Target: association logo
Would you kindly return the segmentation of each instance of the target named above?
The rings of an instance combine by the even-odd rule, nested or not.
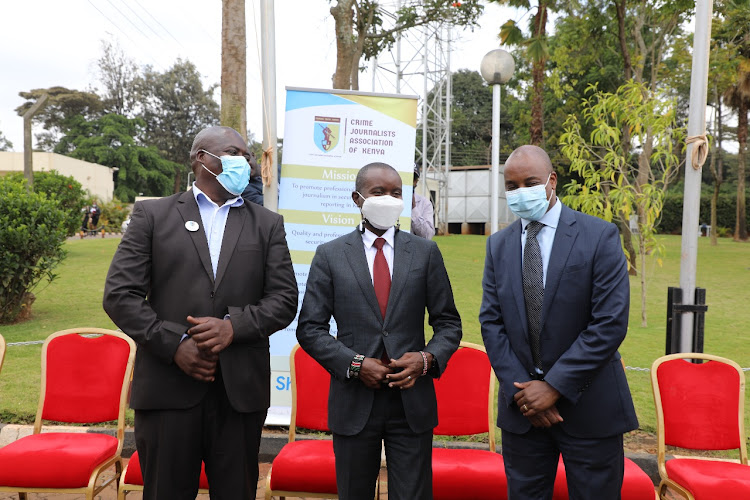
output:
[[[327,153],[335,149],[339,142],[340,130],[340,125],[341,119],[337,117],[331,117],[315,116],[314,129],[314,141],[317,147],[322,151]]]

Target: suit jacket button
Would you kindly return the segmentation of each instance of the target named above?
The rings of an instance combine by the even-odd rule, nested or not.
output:
[[[388,336],[388,332],[387,330],[383,330],[383,335],[387,337]]]
[[[210,298],[214,298],[215,294],[213,291],[210,293]]]

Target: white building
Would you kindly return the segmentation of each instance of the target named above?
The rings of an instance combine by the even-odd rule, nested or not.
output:
[[[33,172],[38,172],[56,170],[60,175],[71,176],[81,184],[84,190],[101,202],[110,202],[114,195],[114,182],[113,178],[114,168],[84,161],[55,153],[33,152]],[[13,172],[24,172],[24,152],[0,152],[0,176]]]

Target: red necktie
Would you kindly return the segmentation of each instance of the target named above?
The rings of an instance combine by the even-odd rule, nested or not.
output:
[[[382,317],[385,318],[387,306],[391,285],[391,278],[388,265],[383,250],[383,246],[386,242],[384,238],[376,238],[373,245],[378,249],[374,260],[373,269],[373,279],[375,292],[381,312]]]

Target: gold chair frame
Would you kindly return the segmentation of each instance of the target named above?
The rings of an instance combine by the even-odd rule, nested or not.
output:
[[[1,371],[3,365],[6,352],[6,342],[3,336],[0,333],[0,369]]]
[[[272,465],[268,471],[266,479],[265,494],[265,500],[271,500],[273,496],[278,496],[280,500],[285,500],[286,497],[298,498],[307,497],[333,499],[338,499],[338,495],[334,496],[327,494],[308,492],[294,492],[278,490],[272,490],[271,485]],[[295,441],[296,436],[297,402],[296,367],[295,368],[294,357],[298,349],[302,348],[297,343],[292,349],[289,357],[290,363],[292,390],[292,408],[291,419],[289,429],[289,443]],[[375,500],[379,499],[379,477],[376,486]]]
[[[126,341],[130,347],[130,352],[126,366],[120,396],[116,435],[118,442],[118,446],[113,457],[96,467],[92,473],[87,486],[79,488],[24,488],[5,486],[0,486],[0,492],[14,492],[19,494],[19,500],[26,500],[26,493],[84,493],[86,500],[94,500],[95,496],[106,487],[113,482],[117,483],[123,469],[121,455],[124,437],[125,413],[129,390],[129,384],[132,374],[136,349],[136,345],[132,339],[123,333],[107,329],[86,327],[62,330],[51,334],[44,342],[41,357],[41,391],[33,430],[33,434],[41,434],[42,426],[42,414],[46,391],[47,351],[49,343],[57,337],[73,334],[111,335]],[[102,472],[113,465],[115,466],[115,476],[96,486]],[[4,354],[4,341],[3,343],[3,356]]]
[[[695,500],[693,495],[686,489],[668,477],[666,469],[666,451],[664,421],[664,417],[657,375],[658,368],[662,363],[678,359],[685,360],[696,359],[721,362],[732,367],[737,371],[739,379],[738,410],[738,426],[740,446],[739,445],[740,463],[748,466],[748,459],[746,445],[746,436],[744,425],[745,377],[741,367],[735,362],[729,359],[709,354],[699,353],[677,353],[658,358],[653,363],[650,371],[652,388],[657,415],[657,431],[658,445],[657,460],[658,468],[661,479],[657,492],[658,498],[668,500],[667,491],[672,490],[687,500]]]

